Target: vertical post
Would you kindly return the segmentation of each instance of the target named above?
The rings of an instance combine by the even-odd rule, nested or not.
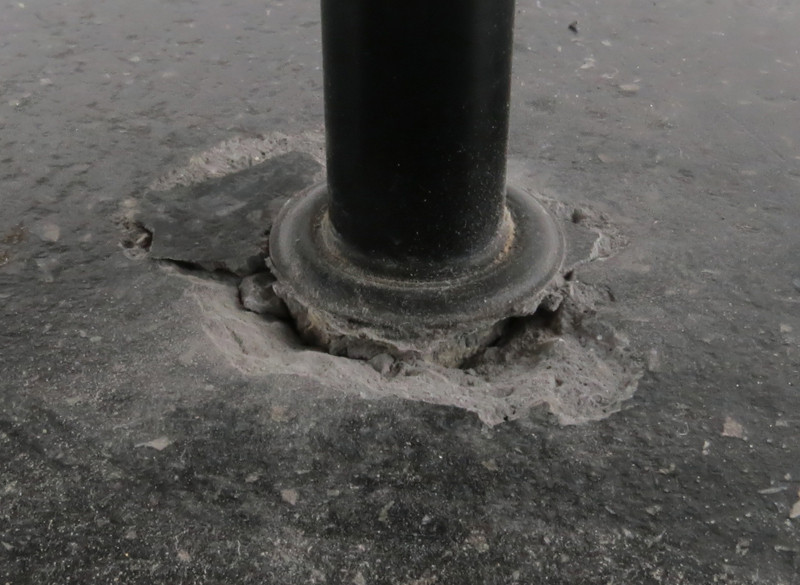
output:
[[[322,25],[328,165],[329,214],[333,227],[345,244],[374,259],[397,263],[447,263],[483,251],[497,235],[503,218],[514,13],[515,0],[322,0]]]
[[[270,238],[271,267],[277,279],[275,290],[286,302],[303,337],[333,353],[364,358],[384,352],[403,358],[411,356],[455,366],[496,338],[508,317],[533,313],[560,269],[564,255],[564,241],[556,222],[534,197],[505,184],[515,0],[321,0],[327,141],[327,182],[291,198],[274,224]]]

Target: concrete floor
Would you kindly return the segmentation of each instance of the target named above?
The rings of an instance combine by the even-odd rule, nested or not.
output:
[[[519,0],[509,175],[555,200],[604,214],[628,242],[613,258],[577,271],[578,282],[610,292],[600,317],[627,338],[647,370],[635,396],[605,420],[567,427],[541,407],[515,420],[489,427],[469,410],[394,397],[376,398],[340,390],[348,382],[300,373],[247,377],[209,344],[192,296],[198,278],[122,253],[120,219],[152,182],[226,139],[282,133],[291,138],[319,132],[323,122],[318,7],[313,1],[108,0],[0,2],[0,583],[299,583],[410,584],[523,583],[584,584],[800,584],[800,409],[800,36],[800,7],[792,0],[608,0],[602,3]]]

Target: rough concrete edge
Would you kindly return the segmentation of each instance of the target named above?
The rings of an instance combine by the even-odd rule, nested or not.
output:
[[[189,186],[203,182],[211,178],[217,178],[243,170],[262,163],[271,158],[291,152],[301,152],[311,155],[321,166],[321,171],[314,178],[314,182],[321,180],[326,165],[325,156],[325,138],[323,129],[319,128],[294,135],[276,132],[251,137],[237,136],[216,145],[205,151],[191,157],[185,166],[173,169],[151,183],[148,189],[152,191],[167,191],[177,186]]]
[[[428,328],[417,326],[413,328],[392,329],[366,326],[331,313],[312,308],[295,296],[290,288],[277,282],[272,288],[278,296],[283,299],[294,319],[299,333],[310,344],[325,348],[332,354],[356,359],[369,360],[380,354],[387,354],[398,360],[409,361],[420,360],[437,364],[446,367],[456,367],[499,337],[507,320],[511,318],[533,314],[538,308],[543,300],[551,294],[551,286],[515,307],[502,317],[467,323],[456,323],[444,328]]]
[[[375,363],[337,356],[302,345],[290,326],[279,321],[260,318],[255,314],[239,310],[235,303],[236,291],[227,284],[172,270],[175,275],[192,282],[185,294],[196,301],[200,310],[202,331],[226,363],[247,377],[256,379],[281,374],[295,375],[339,393],[358,396],[367,400],[394,398],[455,407],[475,413],[484,424],[491,426],[525,417],[530,410],[544,404],[561,425],[576,425],[603,419],[619,411],[636,390],[643,371],[630,352],[626,336],[620,336],[621,347],[610,353],[594,348],[593,333],[573,334],[569,331],[543,330],[543,342],[526,354],[523,362],[497,362],[492,367],[500,377],[467,369],[450,368],[419,360],[379,360]],[[567,356],[579,354],[591,359],[577,362],[588,367],[566,395],[556,384],[549,366],[552,360],[560,360],[562,352],[557,351],[540,362],[540,348],[561,343]],[[582,398],[576,403],[571,397],[573,391],[581,390],[584,377],[594,378],[594,366],[604,370],[609,366],[616,372],[613,393],[599,395],[600,403]],[[570,283],[565,291],[567,304],[574,303],[581,314],[585,314],[584,294],[574,294],[579,283]],[[509,399],[502,393],[505,388],[520,390]],[[381,371],[381,361],[387,361],[385,369]],[[601,319],[601,325],[614,329]],[[198,310],[183,308],[194,314]]]
[[[313,308],[284,283],[278,282],[273,285],[274,293],[285,302],[300,334],[307,343],[327,349],[331,354],[358,359],[369,360],[381,354],[387,354],[400,361],[420,360],[448,367],[456,367],[486,347],[501,335],[504,325],[509,319],[533,315],[541,308],[554,312],[566,298],[567,276],[580,266],[612,257],[627,242],[603,215],[587,209],[579,210],[561,202],[537,193],[537,200],[550,210],[557,221],[574,225],[595,235],[595,239],[587,257],[564,262],[544,289],[519,302],[502,316],[478,322],[451,324],[446,329],[417,327],[394,330],[386,328],[365,326],[329,312]]]

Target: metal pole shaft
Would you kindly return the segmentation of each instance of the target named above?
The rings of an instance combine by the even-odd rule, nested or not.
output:
[[[328,168],[327,182],[290,198],[273,225],[270,237],[270,263],[277,280],[275,291],[287,304],[303,337],[333,353],[368,358],[383,352],[403,359],[413,356],[446,365],[457,365],[495,339],[508,318],[532,313],[563,265],[565,246],[558,224],[534,196],[506,184],[506,160],[515,0],[321,0]]]
[[[329,217],[336,232],[345,245],[379,262],[440,264],[467,259],[488,247],[500,228],[505,207],[506,158],[515,0],[322,0],[322,19],[328,166]]]

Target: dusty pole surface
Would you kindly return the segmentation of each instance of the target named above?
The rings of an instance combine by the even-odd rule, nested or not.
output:
[[[482,251],[496,237],[503,215],[514,14],[514,0],[322,0],[322,16],[330,219],[344,243],[375,258],[404,262],[446,262]]]

